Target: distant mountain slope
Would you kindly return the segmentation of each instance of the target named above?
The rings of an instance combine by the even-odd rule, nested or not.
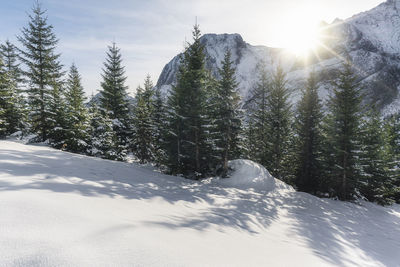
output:
[[[341,65],[341,58],[350,58],[357,69],[361,85],[367,97],[367,101],[377,103],[385,114],[396,112],[400,110],[400,99],[399,95],[400,79],[400,0],[388,0],[372,10],[356,15],[346,20],[337,20],[331,24],[321,24],[322,35],[327,37],[322,39],[323,44],[318,51],[318,55],[310,58],[306,64],[303,59],[297,58],[281,49],[250,45],[244,41],[239,34],[205,34],[200,41],[205,45],[207,58],[206,63],[207,67],[218,77],[217,69],[220,65],[224,52],[228,47],[232,52],[237,72],[237,79],[240,84],[240,92],[244,100],[248,98],[249,92],[257,79],[257,65],[261,62],[265,62],[269,70],[273,70],[279,62],[288,73],[289,85],[293,90],[293,103],[297,100],[302,86],[310,70],[316,71],[319,75],[320,94],[325,100],[328,95],[331,84],[331,80],[335,78]],[[179,64],[179,54],[167,64],[160,75],[157,86],[165,92],[169,90],[176,80],[176,75]]]

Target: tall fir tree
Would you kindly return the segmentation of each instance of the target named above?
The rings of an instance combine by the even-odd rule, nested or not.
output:
[[[154,129],[153,114],[154,110],[153,99],[154,91],[152,82],[150,76],[147,76],[145,80],[143,90],[140,86],[137,88],[135,100],[136,101],[133,113],[133,125],[134,131],[132,143],[134,152],[142,164],[149,162],[154,161],[155,157],[154,136]]]
[[[69,74],[66,83],[66,88],[65,95],[66,99],[67,125],[67,138],[66,142],[67,146],[67,150],[74,152],[82,153],[86,153],[89,148],[88,146],[89,136],[88,132],[89,128],[89,122],[88,111],[85,105],[86,99],[85,95],[84,90],[81,83],[81,77],[75,64],[72,64],[70,68]]]
[[[324,128],[324,138],[326,138],[324,148],[325,165],[324,163],[325,176],[330,179],[326,182],[330,184],[328,189],[335,196],[342,200],[348,200],[353,199],[356,195],[356,190],[359,186],[360,172],[359,151],[360,153],[360,139],[359,137],[361,114],[362,109],[361,104],[361,94],[357,79],[351,64],[348,60],[344,64],[337,81],[333,83],[333,94],[330,98],[328,104],[329,112],[326,118]]]
[[[54,82],[50,97],[50,103],[48,109],[48,115],[47,120],[49,127],[48,137],[51,145],[56,148],[66,149],[68,144],[67,143],[67,134],[68,120],[67,107],[64,96],[63,92],[64,88],[58,82]]]
[[[258,65],[259,76],[256,84],[251,93],[251,99],[249,105],[250,106],[249,111],[250,114],[246,124],[247,148],[247,152],[249,159],[256,161],[264,166],[268,166],[270,158],[269,151],[270,143],[269,145],[268,126],[268,115],[269,111],[268,100],[271,85],[266,68],[264,63]]]
[[[167,160],[166,150],[167,146],[166,139],[168,126],[167,128],[167,116],[166,107],[165,103],[164,98],[160,89],[156,87],[154,92],[152,104],[153,103],[152,123],[153,121],[153,133],[154,151],[155,149],[154,158],[155,162],[158,166],[162,166],[166,164]]]
[[[321,124],[323,116],[322,109],[322,105],[318,95],[318,90],[316,76],[314,72],[311,72],[308,78],[305,90],[303,91],[302,96],[297,106],[297,113],[295,126],[296,146],[296,152],[295,173],[296,177],[295,184],[299,190],[311,193],[316,194],[319,189],[321,174],[321,163],[322,145]]]
[[[8,74],[5,69],[5,67],[3,63],[2,57],[0,57],[0,138],[4,138],[10,133],[8,132],[9,126],[9,117],[10,107],[12,103],[12,95],[10,91],[9,84],[9,78]]]
[[[104,63],[103,73],[102,76],[103,80],[101,84],[102,89],[100,101],[102,109],[113,122],[113,129],[116,133],[118,141],[117,144],[118,158],[121,159],[125,158],[127,152],[129,136],[131,135],[130,118],[130,113],[127,98],[127,90],[128,88],[125,84],[126,79],[124,67],[122,65],[122,57],[119,49],[114,42],[108,49],[106,61]]]
[[[385,156],[384,158],[388,166],[388,174],[390,181],[390,193],[391,197],[396,203],[400,203],[400,114],[396,114],[386,118],[384,125],[384,137],[385,143],[384,152]]]
[[[231,60],[231,53],[228,49],[225,54],[224,59],[221,63],[222,67],[219,71],[221,78],[216,89],[216,131],[219,138],[216,144],[217,151],[220,151],[220,159],[222,167],[222,177],[226,177],[228,170],[228,160],[240,157],[240,135],[242,126],[241,121],[240,96],[237,91],[238,84],[235,79],[235,69]]]
[[[177,84],[173,88],[168,101],[169,123],[169,145],[168,149],[169,167],[172,173],[178,173],[195,178],[199,178],[205,175],[209,170],[206,152],[206,132],[205,127],[207,123],[205,122],[206,112],[205,108],[206,104],[205,79],[205,60],[204,47],[200,42],[200,30],[198,25],[195,25],[193,32],[193,42],[184,52],[180,62],[179,71],[177,77]]]
[[[361,144],[361,153],[360,158],[361,168],[360,191],[363,196],[370,201],[379,203],[379,204],[383,205],[392,203],[390,194],[392,185],[390,179],[387,161],[385,160],[383,123],[382,122],[379,113],[375,107],[368,111],[366,118],[363,121],[360,132],[362,141]]]
[[[267,145],[268,151],[266,156],[268,159],[266,166],[273,176],[279,179],[283,179],[287,182],[291,182],[288,176],[292,173],[291,160],[293,160],[289,157],[291,154],[291,143],[290,143],[292,136],[292,118],[291,105],[289,101],[290,91],[286,84],[287,83],[286,76],[282,68],[279,65],[272,76],[270,90],[266,100],[268,113],[266,115],[267,130],[266,135],[268,144]]]
[[[106,159],[114,160],[118,159],[119,155],[117,149],[117,138],[116,134],[113,129],[113,125],[112,120],[108,117],[107,113],[101,112],[95,101],[90,101],[91,104],[89,108],[90,127],[89,130],[90,139],[89,143],[90,147],[90,155]]]
[[[53,26],[48,24],[45,12],[39,3],[36,3],[32,10],[33,14],[28,16],[30,20],[27,27],[23,28],[22,33],[18,38],[24,49],[20,50],[22,62],[27,66],[25,73],[28,80],[28,92],[30,111],[30,118],[32,125],[32,130],[40,136],[40,140],[44,141],[49,137],[49,133],[52,129],[50,123],[50,106],[53,94],[52,89],[60,87],[61,79],[63,75],[62,66],[59,61],[60,54],[55,53],[58,41],[53,31]]]

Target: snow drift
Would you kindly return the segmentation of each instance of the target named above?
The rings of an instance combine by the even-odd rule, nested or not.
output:
[[[361,266],[365,267],[386,266],[400,266],[400,206],[384,207],[364,202],[359,205],[327,199],[320,199],[305,193],[296,192],[278,180],[272,178],[264,168],[250,161],[238,160],[230,163],[234,170],[230,179],[216,179],[209,181],[195,181],[164,175],[139,165],[105,160],[64,152],[41,146],[24,145],[8,141],[0,141],[0,266],[183,266]]]
[[[246,189],[252,188],[257,190],[266,191],[272,191],[276,190],[281,191],[287,191],[285,190],[293,191],[292,187],[279,180],[272,177],[270,173],[261,165],[254,162],[250,160],[238,159],[229,162],[229,167],[232,171],[230,174],[229,178],[220,179],[219,183],[223,185],[237,188]]]

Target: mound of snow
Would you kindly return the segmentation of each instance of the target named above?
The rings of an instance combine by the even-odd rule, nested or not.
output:
[[[233,170],[229,178],[223,179],[220,180],[220,183],[227,186],[243,189],[253,188],[259,190],[267,191],[282,190],[288,190],[292,191],[294,189],[285,183],[279,180],[274,178],[263,166],[254,162],[250,160],[239,159],[237,160],[233,160],[229,162],[229,167]]]

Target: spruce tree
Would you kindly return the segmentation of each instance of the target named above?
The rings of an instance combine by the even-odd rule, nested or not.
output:
[[[153,99],[152,104],[153,102],[153,111],[152,116],[153,128],[154,156],[155,163],[160,166],[166,164],[167,160],[166,149],[167,145],[166,140],[167,132],[166,134],[167,128],[167,123],[166,106],[160,88],[155,88]]]
[[[368,115],[364,120],[361,129],[361,137],[362,141],[360,158],[361,168],[360,191],[363,196],[370,201],[379,203],[383,205],[391,203],[390,194],[391,186],[390,179],[384,152],[384,134],[380,115],[376,108],[372,108],[368,113]]]
[[[216,144],[218,152],[220,150],[220,159],[222,167],[222,177],[226,177],[228,170],[228,160],[239,157],[240,155],[240,144],[241,121],[240,98],[237,89],[238,84],[235,79],[235,69],[232,65],[231,57],[231,53],[228,49],[225,54],[224,59],[222,62],[222,67],[219,71],[221,78],[217,87],[216,88],[216,131],[219,138]]]
[[[53,26],[48,24],[45,13],[40,4],[36,3],[32,10],[33,15],[29,15],[30,20],[28,26],[22,30],[22,35],[17,38],[25,49],[20,50],[22,62],[26,65],[26,69],[25,74],[28,79],[29,86],[27,91],[29,99],[30,113],[30,118],[32,125],[32,130],[40,136],[40,140],[44,141],[48,138],[51,127],[49,117],[51,116],[50,111],[50,106],[53,94],[52,89],[59,88],[59,84],[63,75],[62,66],[59,61],[60,54],[55,53],[58,40],[53,32]]]
[[[296,155],[297,159],[295,165],[295,173],[296,177],[295,184],[299,190],[315,194],[319,188],[321,173],[321,144],[322,139],[321,132],[321,124],[323,115],[321,102],[318,96],[318,88],[315,73],[311,72],[308,78],[305,90],[303,91],[302,96],[297,106],[297,113],[295,126],[296,138]]]
[[[270,145],[268,137],[268,115],[269,111],[268,100],[270,88],[270,83],[267,71],[264,64],[258,64],[259,74],[258,81],[251,93],[251,99],[249,105],[250,114],[246,124],[247,148],[249,159],[256,161],[264,166],[268,166],[270,158],[269,157],[269,149]]]
[[[48,114],[47,121],[49,128],[48,136],[50,143],[53,147],[58,148],[67,149],[67,129],[68,125],[67,110],[67,106],[64,98],[62,86],[57,82],[53,82],[53,89],[51,90],[50,101],[48,109]]]
[[[290,91],[286,85],[287,81],[286,76],[282,68],[278,66],[272,76],[270,88],[266,101],[268,113],[266,115],[266,123],[267,152],[267,159],[266,166],[273,176],[279,179],[285,179],[286,182],[291,182],[288,177],[292,169],[290,156],[292,151],[290,150],[291,146],[292,128],[292,118],[291,105],[289,101]]]
[[[325,145],[325,163],[324,168],[326,172],[325,176],[329,178],[329,182],[333,195],[338,197],[342,200],[348,200],[356,197],[356,189],[359,185],[360,172],[359,165],[360,138],[359,138],[361,114],[361,95],[356,76],[353,70],[350,62],[345,62],[339,76],[338,80],[333,83],[333,94],[330,98],[328,104],[329,112],[326,118],[324,127]]]
[[[89,109],[90,125],[89,131],[90,139],[89,143],[90,147],[90,155],[106,159],[114,160],[118,159],[119,155],[116,147],[117,137],[113,129],[113,124],[107,113],[101,112],[94,100],[91,105]]]
[[[122,65],[122,57],[119,49],[114,42],[113,45],[108,47],[107,57],[104,63],[103,73],[102,76],[103,80],[101,84],[102,89],[100,101],[102,110],[113,122],[113,129],[116,133],[117,137],[117,150],[118,158],[122,159],[126,156],[127,152],[129,135],[131,134],[130,121],[130,113],[127,98],[127,90],[128,88],[125,84],[126,79],[124,67]]]
[[[154,128],[153,115],[154,109],[153,103],[154,87],[151,81],[150,76],[147,76],[144,85],[144,90],[139,86],[136,92],[133,120],[134,132],[133,139],[132,143],[134,152],[142,164],[149,162],[154,161],[155,156],[154,139]]]
[[[168,149],[169,167],[172,173],[178,173],[195,178],[200,178],[210,171],[208,165],[206,153],[206,123],[205,119],[206,115],[206,95],[204,83],[205,77],[205,59],[204,48],[200,41],[200,31],[198,25],[195,25],[193,32],[193,42],[184,52],[180,62],[179,71],[177,77],[177,84],[173,87],[168,101],[169,123],[169,145]]]
[[[384,127],[384,137],[385,143],[384,152],[385,156],[384,158],[387,165],[388,171],[388,175],[390,182],[390,190],[389,194],[396,203],[400,203],[400,114],[392,115],[385,120]]]
[[[0,59],[0,138],[4,138],[10,133],[8,132],[9,126],[10,107],[12,103],[12,95],[10,91],[9,84],[10,84],[8,74],[6,71],[1,56]]]
[[[88,136],[89,124],[88,111],[85,105],[86,99],[85,95],[84,90],[81,83],[81,77],[75,64],[72,64],[70,68],[69,74],[66,83],[66,91],[65,93],[67,109],[66,109],[68,118],[67,121],[67,138],[66,142],[68,150],[74,152],[83,153],[87,152],[88,147],[89,135]]]

